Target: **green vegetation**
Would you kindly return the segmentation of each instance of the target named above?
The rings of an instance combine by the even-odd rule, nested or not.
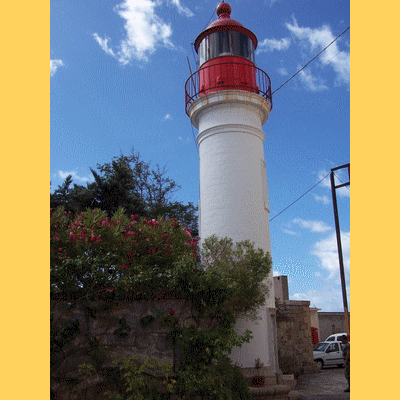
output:
[[[191,231],[175,218],[148,218],[129,214],[121,207],[111,215],[101,209],[90,209],[76,214],[59,207],[51,211],[51,296],[65,296],[65,310],[79,308],[84,311],[87,320],[98,318],[99,312],[113,313],[113,307],[129,292],[136,301],[162,298],[183,299],[191,305],[192,325],[184,326],[172,309],[167,315],[159,314],[143,317],[139,322],[144,330],[157,321],[168,329],[167,340],[172,343],[178,355],[170,367],[150,358],[142,362],[136,357],[115,359],[114,368],[105,367],[105,361],[112,356],[110,349],[100,345],[99,338],[86,333],[81,341],[76,339],[83,329],[78,320],[56,319],[52,314],[51,327],[51,362],[52,384],[63,381],[63,371],[61,367],[65,361],[84,355],[91,360],[80,365],[75,378],[70,380],[71,390],[78,392],[95,376],[102,376],[109,400],[160,399],[215,399],[249,398],[249,390],[240,369],[232,365],[228,357],[233,347],[251,341],[251,331],[239,336],[233,329],[238,315],[254,315],[255,310],[263,303],[267,289],[264,282],[271,268],[271,257],[248,242],[233,243],[229,238],[208,237],[199,250],[198,240]],[[120,319],[118,328],[113,333],[122,343],[129,338],[131,328],[124,319]],[[113,296],[114,301],[99,306],[95,301],[104,293]]]

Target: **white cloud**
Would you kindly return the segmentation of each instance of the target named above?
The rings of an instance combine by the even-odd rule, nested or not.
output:
[[[321,268],[329,272],[328,279],[335,279],[340,284],[340,275],[338,253],[336,233],[332,233],[329,237],[322,240],[314,244],[311,254],[317,256],[320,262]],[[350,271],[350,232],[341,232],[341,240],[343,260],[346,278],[346,282],[350,277],[349,273]]]
[[[296,38],[300,40],[302,45],[309,53],[309,55],[315,55],[335,39],[336,35],[333,34],[330,27],[326,25],[324,25],[318,28],[300,27],[293,16],[293,24],[286,23],[287,28]],[[338,44],[340,40],[339,39],[331,45],[319,56],[320,66],[330,66],[336,74],[335,85],[348,85],[350,80],[350,56],[349,51],[343,50],[340,49]]]
[[[283,227],[282,232],[291,236],[296,236],[297,234],[297,232],[284,228]]]
[[[302,81],[306,88],[314,92],[325,90],[329,89],[328,88],[325,84],[325,82],[322,78],[314,76],[311,73],[309,69],[307,73],[303,70],[299,72],[300,81],[301,80]]]
[[[94,33],[93,35],[95,39],[98,43],[102,49],[102,50],[106,52],[106,54],[116,57],[116,56],[113,50],[109,47],[108,43],[111,39],[107,37],[103,39],[104,38],[100,38],[97,33]]]
[[[347,169],[340,169],[335,171],[334,172],[334,180],[335,186],[345,183],[349,182],[349,178],[348,174]],[[348,186],[336,189],[336,195],[342,198],[346,197],[350,199],[350,191]],[[321,186],[327,188],[331,189],[331,185],[330,178],[329,176],[321,182]],[[331,173],[325,170],[318,171],[318,179],[320,180],[328,174]]]
[[[279,68],[277,71],[280,75],[285,76],[289,75],[288,74],[288,71],[283,67]]]
[[[194,16],[193,12],[188,9],[188,8],[183,6],[180,4],[180,0],[171,0],[172,4],[176,6],[178,11],[180,14],[184,14],[185,16],[190,17]]]
[[[55,60],[50,60],[50,77],[54,76],[58,68],[65,65],[63,61],[59,59]]]
[[[270,52],[274,50],[278,50],[279,51],[288,49],[291,43],[289,38],[283,38],[279,40],[275,39],[265,39],[258,44],[258,52]]]
[[[330,204],[330,200],[327,195],[319,196],[314,194],[314,197],[316,201],[322,203],[323,205],[327,205]]]
[[[84,176],[82,177],[77,174],[77,171],[72,171],[66,172],[59,170],[58,172],[58,176],[63,179],[65,179],[70,175],[71,175],[73,180],[75,181],[79,181],[85,183],[92,180],[93,178],[90,176]]]
[[[164,116],[164,120],[171,120],[172,118],[170,114],[168,113]]]
[[[330,190],[331,186],[330,180],[329,173],[331,173],[325,170],[320,170],[318,173],[318,180],[322,180],[322,182],[320,184],[322,187],[329,188]]]
[[[320,221],[304,220],[300,218],[296,218],[291,222],[293,223],[300,226],[301,228],[309,230],[312,232],[319,233],[323,233],[328,231],[332,229],[333,228],[329,226],[322,221]]]
[[[123,2],[115,6],[114,10],[119,16],[125,20],[124,28],[126,35],[114,51],[109,44],[110,38],[102,38],[96,33],[92,34],[104,51],[115,58],[123,65],[129,64],[133,60],[144,61],[148,61],[148,56],[154,53],[157,47],[161,46],[175,48],[170,39],[172,32],[171,25],[165,23],[155,12],[155,7],[161,4],[159,1],[143,0],[124,0]]]
[[[319,308],[324,312],[336,312],[343,311],[343,300],[341,288],[338,286],[334,286],[330,284],[326,284],[319,288],[307,290],[307,291],[290,295],[290,300],[306,300],[310,301],[310,306]],[[348,306],[350,307],[350,291],[347,287]]]
[[[277,2],[281,0],[267,0],[267,5],[268,3],[269,7],[271,7]]]

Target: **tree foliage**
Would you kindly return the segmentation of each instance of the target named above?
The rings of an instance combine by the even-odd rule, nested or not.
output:
[[[62,182],[50,197],[50,207],[55,208],[62,205],[68,212],[79,213],[89,208],[99,208],[110,216],[122,206],[128,214],[136,214],[143,217],[156,218],[160,216],[164,218],[176,218],[190,228],[196,236],[198,231],[197,216],[197,208],[191,203],[184,204],[178,201],[174,200],[173,196],[181,187],[167,175],[166,167],[161,168],[158,164],[155,169],[148,163],[141,160],[140,155],[132,150],[130,155],[122,155],[113,158],[111,162],[97,165],[97,169],[90,168],[94,181],[85,186],[74,183],[71,174]]]
[[[167,338],[179,351],[179,356],[172,368],[161,380],[148,373],[148,363],[145,367],[133,359],[116,361],[119,371],[108,391],[109,398],[117,400],[169,398],[173,395],[178,399],[199,399],[228,400],[234,397],[244,399],[249,398],[248,389],[239,369],[234,367],[229,359],[232,348],[251,340],[250,330],[240,336],[234,329],[236,318],[245,314],[251,316],[264,302],[267,289],[265,280],[271,269],[271,257],[247,241],[235,243],[229,238],[209,237],[198,247],[198,239],[192,232],[176,219],[140,217],[136,214],[129,215],[122,207],[110,216],[100,209],[89,209],[77,215],[60,207],[51,211],[50,221],[51,267],[51,295],[67,295],[66,310],[83,311],[87,320],[96,319],[104,306],[111,315],[114,307],[128,293],[134,293],[135,301],[168,298],[185,300],[190,304],[191,322],[188,327],[172,309],[169,314],[148,315],[138,321],[145,329],[157,320],[169,329]],[[87,376],[78,375],[71,383],[78,390],[81,384],[101,375],[105,382],[111,379],[110,371],[105,371],[104,362],[107,358],[101,335],[91,336],[73,313],[72,319],[58,317],[51,320],[51,364],[52,380],[62,380],[62,366],[66,363],[72,367],[74,357],[82,356],[90,358],[84,362]],[[121,318],[117,329],[113,328],[121,343],[131,340],[131,327]],[[113,298],[104,305],[97,305],[99,292],[108,294]],[[69,298],[70,293],[79,295]]]

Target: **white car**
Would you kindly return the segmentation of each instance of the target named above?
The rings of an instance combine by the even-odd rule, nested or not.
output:
[[[321,342],[315,345],[313,350],[313,354],[314,360],[317,364],[320,369],[326,366],[332,365],[343,366],[344,362],[343,351],[343,344],[337,341],[335,342],[331,341],[329,342]]]
[[[329,336],[329,337],[324,340],[324,342],[335,341],[341,342],[341,337],[344,335],[348,336],[347,335],[346,333],[335,333],[337,334],[333,334]]]

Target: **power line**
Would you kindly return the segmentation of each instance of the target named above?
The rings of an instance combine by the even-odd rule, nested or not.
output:
[[[214,15],[215,11],[215,9],[213,9],[213,11],[209,20],[203,29],[203,31],[207,28],[210,22]]]
[[[268,221],[270,222],[285,211],[293,205],[303,197],[315,187],[319,184],[326,178],[331,174],[329,173],[325,176],[318,182],[303,194],[288,206]]]
[[[192,134],[194,141],[197,151],[197,152],[199,156],[199,150],[198,145],[196,140],[195,135],[193,128],[193,126],[194,125],[190,124],[191,126]]]
[[[273,90],[272,95],[280,89],[287,83],[292,79],[299,73],[304,69],[330,46],[341,36],[345,33],[350,29],[350,25],[331,42],[315,56],[300,69],[287,80],[280,86],[274,91]]]
[[[345,183],[337,176],[339,175],[337,175],[334,173],[333,173],[336,178],[343,184]],[[349,187],[347,186],[343,186],[346,187],[347,190],[350,191]]]

